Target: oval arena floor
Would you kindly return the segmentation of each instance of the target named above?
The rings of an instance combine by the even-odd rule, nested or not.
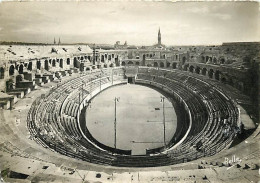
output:
[[[90,107],[87,108],[86,117],[87,127],[92,136],[101,143],[114,148],[114,138],[115,104],[114,100],[116,96],[119,100],[116,105],[117,144],[117,148],[127,150],[132,150],[132,155],[142,155],[146,154],[146,149],[158,148],[164,146],[164,127],[163,118],[165,117],[165,123],[166,131],[165,129],[166,142],[170,141],[176,131],[177,121],[176,113],[170,101],[166,98],[165,98],[164,117],[163,115],[163,109],[161,100],[162,94],[151,88],[142,85],[124,84],[125,85],[114,86],[98,94],[91,102]]]

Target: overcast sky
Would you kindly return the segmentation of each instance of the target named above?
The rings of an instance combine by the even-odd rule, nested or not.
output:
[[[60,38],[62,43],[77,43],[75,42],[113,44],[117,41],[124,43],[125,39],[129,44],[142,45],[151,45],[157,43],[157,35],[159,27],[161,28],[162,39],[162,43],[168,45],[186,45],[209,44],[220,44],[223,42],[246,41],[260,41],[260,25],[259,4],[255,2],[179,2],[175,3],[169,2],[69,2],[2,2],[0,5],[0,41],[14,41],[35,42],[52,43],[54,38]]]

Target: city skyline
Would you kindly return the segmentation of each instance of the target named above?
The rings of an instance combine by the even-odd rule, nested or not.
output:
[[[168,2],[84,2],[3,2],[0,5],[0,41],[26,42],[41,43],[53,43],[53,39],[61,39],[61,43],[85,43],[108,44],[113,45],[116,41],[120,41],[122,45],[126,40],[129,45],[153,45],[157,43],[157,34],[160,26],[161,34],[162,44],[169,45],[206,45],[221,44],[224,42],[245,42],[260,41],[260,25],[259,4],[256,2],[178,2],[176,3]]]

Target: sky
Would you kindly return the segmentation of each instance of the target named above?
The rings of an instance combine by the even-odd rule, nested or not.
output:
[[[117,40],[123,44],[126,40],[129,45],[152,45],[157,43],[157,35],[160,26],[162,37],[162,43],[166,45],[191,45],[222,44],[223,42],[260,41],[260,10],[258,2],[160,2],[120,1],[100,2],[96,1],[82,2],[0,2],[0,41],[38,42],[43,43],[53,43],[54,36],[58,40],[60,38],[62,43],[81,43],[114,44]]]

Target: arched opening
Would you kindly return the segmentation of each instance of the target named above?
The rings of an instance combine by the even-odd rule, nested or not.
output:
[[[24,79],[23,75],[17,75],[16,78],[16,83],[20,83],[19,82],[24,80]]]
[[[80,60],[84,60],[84,57],[82,56],[81,55]]]
[[[207,70],[208,69],[204,68],[202,70],[202,75],[206,76],[207,72]]]
[[[19,64],[18,63],[15,67],[15,68],[18,72],[19,68]]]
[[[116,66],[119,66],[119,59],[118,54],[115,58],[115,62]]]
[[[213,78],[213,76],[214,72],[213,69],[210,69],[208,73],[209,78]]]
[[[177,67],[177,63],[173,63],[172,66],[173,69],[176,69]]]
[[[205,63],[205,57],[203,56],[201,56],[201,59],[202,63]]]
[[[110,62],[111,58],[111,55],[108,55],[108,59]]]
[[[160,62],[160,67],[163,68],[164,67],[164,63],[162,62]]]
[[[121,64],[123,66],[125,66],[126,64],[123,60]],[[106,65],[106,64],[105,63],[105,65]]]
[[[70,58],[67,58],[67,65],[70,65]]]
[[[186,57],[184,57],[186,56],[182,57],[182,64],[184,65],[186,61]]]
[[[32,62],[29,62],[27,69],[31,71],[32,69]]]
[[[196,73],[199,74],[200,74],[201,70],[200,67],[197,66],[195,70]]]
[[[220,71],[218,69],[215,73],[215,78],[216,80],[220,80]]]
[[[185,65],[184,66],[184,71],[188,71],[189,64]]]
[[[0,70],[0,79],[4,79],[5,71],[3,67],[1,67]]]
[[[10,76],[14,74],[15,67],[13,66],[15,65],[11,65],[9,68],[9,74]]]
[[[101,55],[101,62],[104,62],[104,55]]]
[[[144,61],[146,57],[144,53],[143,58]]]
[[[168,62],[166,64],[167,69],[168,68],[172,65]]]
[[[130,62],[129,60],[128,65],[134,65],[134,64],[131,60]]]
[[[137,61],[136,64],[138,66],[141,64]]]
[[[44,68],[45,70],[49,70],[49,65],[48,60],[45,60],[44,63]]]
[[[221,58],[220,61],[221,64],[224,64],[225,63],[225,59],[223,58]]]
[[[61,68],[63,68],[63,59],[60,59],[59,66]]]
[[[104,68],[107,68],[108,67],[107,64],[104,64]]]
[[[154,62],[154,67],[158,67],[158,63],[156,62]]]
[[[87,66],[86,71],[90,71],[90,67],[88,67]]]
[[[76,67],[77,67],[77,59],[78,58],[74,57],[73,66]]]
[[[37,69],[39,69],[40,71],[41,67],[41,61],[37,61],[36,65]],[[54,61],[55,63],[55,60]]]
[[[206,56],[206,62],[210,61],[209,60],[209,56]]]
[[[112,63],[108,66],[113,67],[114,67],[114,64]]]
[[[49,64],[52,64],[52,60],[50,58],[49,60]]]
[[[105,54],[105,59],[107,59],[107,54]]]
[[[19,74],[23,74],[23,65],[22,63],[19,67]]]
[[[55,67],[56,66],[56,62],[54,58],[52,61],[52,66]]]
[[[192,74],[194,71],[194,66],[191,65],[189,68],[189,70]]]
[[[213,59],[213,64],[217,64],[217,60],[215,56]]]
[[[84,71],[84,63],[80,63],[80,71]]]

